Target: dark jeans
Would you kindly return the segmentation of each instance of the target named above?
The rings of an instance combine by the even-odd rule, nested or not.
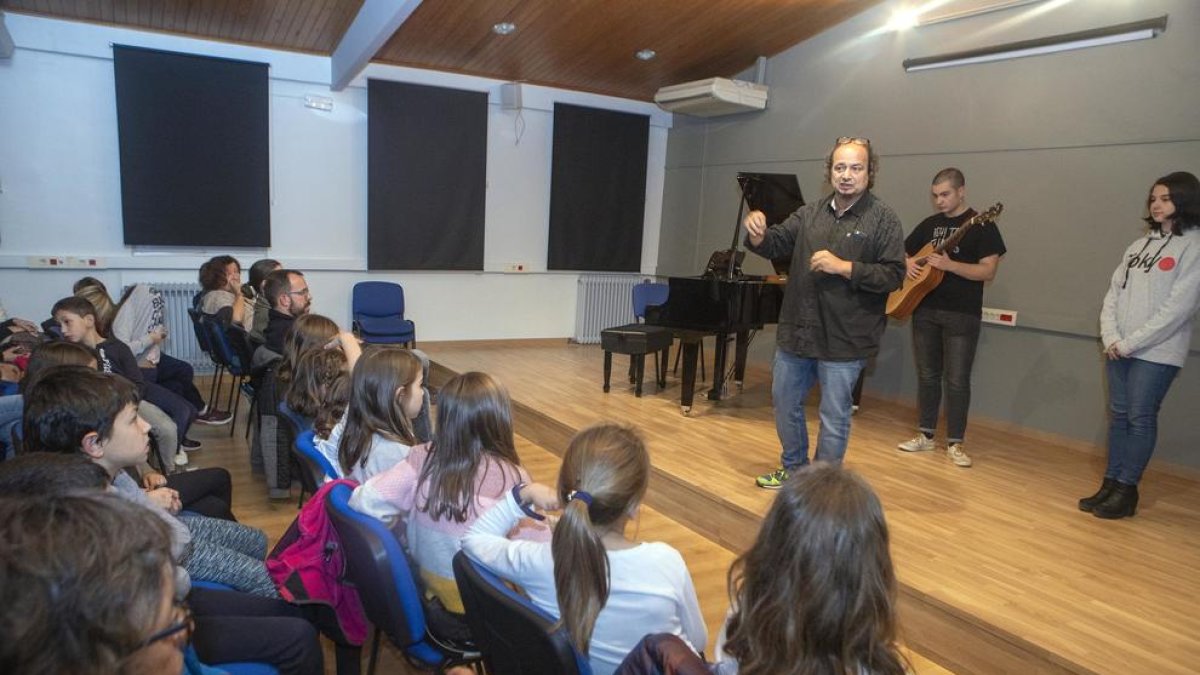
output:
[[[324,661],[317,631],[300,608],[280,600],[268,599],[231,591],[196,588],[189,594],[188,601],[196,620],[193,644],[201,660],[207,664],[248,662],[272,664],[281,674],[320,675],[324,670]]]
[[[1105,476],[1127,485],[1137,485],[1150,460],[1156,444],[1157,430],[1157,415],[1166,394],[1180,368],[1175,366],[1151,362],[1132,357],[1107,361],[1109,396],[1109,454]]]
[[[166,476],[167,487],[176,490],[179,494],[183,509],[213,518],[237,521],[231,511],[232,495],[231,477],[228,471],[222,468],[206,468]]]
[[[198,415],[198,409],[181,396],[152,381],[146,381],[144,385],[143,398],[157,406],[170,416],[176,425],[178,438],[181,442],[186,437],[192,423]],[[175,452],[178,448],[170,448],[170,452]]]
[[[963,442],[965,434],[971,395],[971,372],[981,327],[981,317],[968,314],[937,309],[918,308],[913,316],[913,338],[918,376],[919,429],[931,436],[936,431],[944,379],[945,383],[947,430],[947,443]]]
[[[184,398],[190,404],[198,410],[205,408],[204,399],[194,384],[194,369],[189,363],[162,353],[157,368],[141,368],[144,378],[148,382],[153,382]]]

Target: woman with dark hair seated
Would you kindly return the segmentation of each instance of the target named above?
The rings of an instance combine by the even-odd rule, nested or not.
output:
[[[253,327],[254,313],[252,304],[246,300],[241,291],[241,268],[239,262],[231,256],[224,255],[212,258],[201,266],[199,273],[199,282],[203,290],[198,299],[197,309],[204,314],[214,316],[226,326],[236,322],[249,332]]]

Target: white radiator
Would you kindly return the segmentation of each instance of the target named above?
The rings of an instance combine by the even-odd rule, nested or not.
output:
[[[600,332],[607,328],[631,323],[635,320],[632,304],[632,288],[644,278],[637,274],[582,274],[579,279],[577,287],[577,299],[576,322],[574,341],[583,344],[596,344],[600,342]]]
[[[165,315],[164,319],[169,337],[164,344],[165,352],[174,357],[187,362],[199,373],[211,373],[214,369],[211,359],[200,349],[188,311],[193,305],[193,299],[197,293],[202,292],[198,283],[151,283],[150,285],[161,294],[165,304],[164,311]]]

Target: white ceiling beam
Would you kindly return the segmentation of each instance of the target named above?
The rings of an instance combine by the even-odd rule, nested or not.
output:
[[[356,77],[420,4],[423,0],[365,0],[360,10],[334,51],[331,60],[331,90],[340,92]]]

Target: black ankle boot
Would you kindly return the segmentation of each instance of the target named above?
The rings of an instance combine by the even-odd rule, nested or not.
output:
[[[1108,478],[1104,478],[1102,485],[1096,493],[1089,497],[1083,498],[1078,501],[1078,507],[1081,511],[1092,512],[1095,506],[1107,499],[1114,489],[1118,486],[1118,482],[1114,479]]]
[[[1094,516],[1105,519],[1118,519],[1133,516],[1136,512],[1138,500],[1137,485],[1127,485],[1118,483],[1112,493],[1103,501],[1095,505],[1092,512]]]

